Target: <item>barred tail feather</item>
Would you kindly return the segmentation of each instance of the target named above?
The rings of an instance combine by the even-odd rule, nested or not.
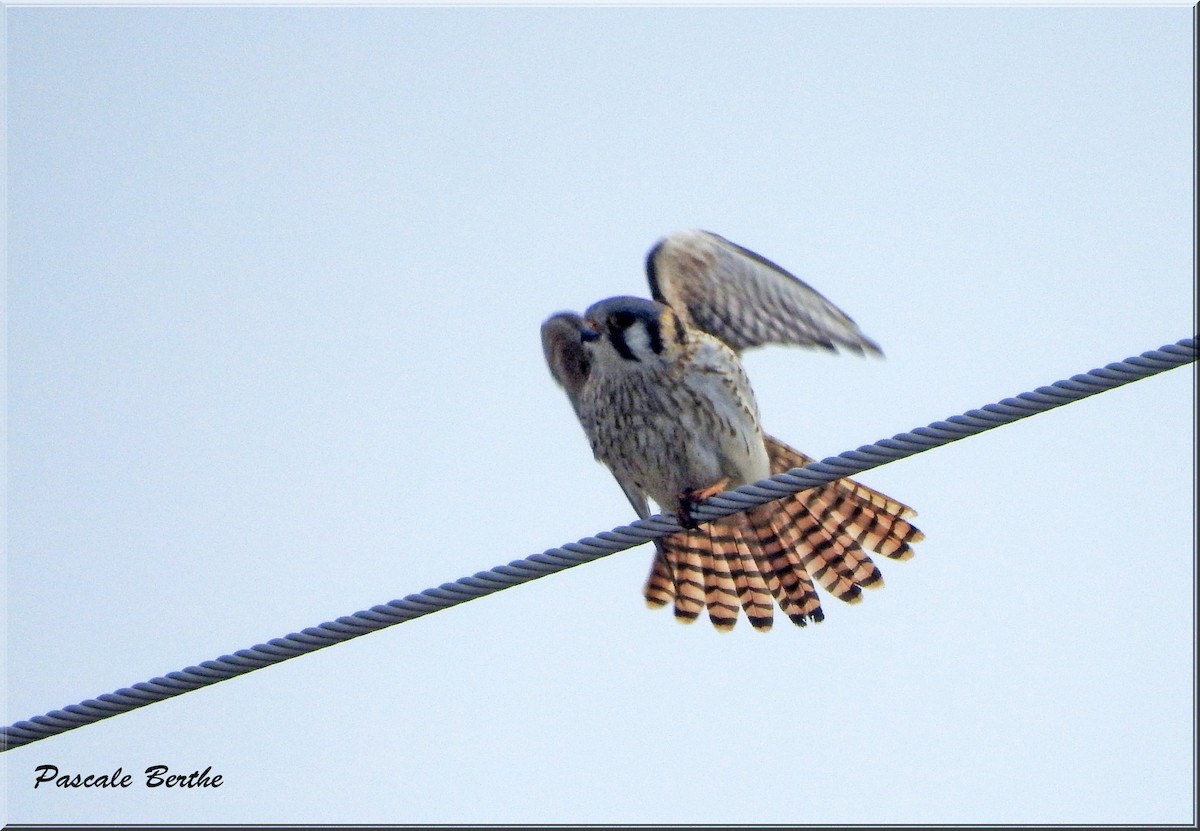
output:
[[[735,514],[722,521],[732,521],[736,546],[735,554],[745,575],[746,591],[742,598],[742,606],[751,624],[756,630],[769,631],[773,625],[773,598],[776,594],[772,589],[765,574],[770,568],[760,561],[758,541],[744,514]]]
[[[860,547],[883,554],[892,559],[910,559],[915,553],[909,544],[923,539],[923,534],[906,520],[875,507],[874,503],[864,503],[854,490],[855,483],[849,480],[840,480],[831,486],[813,489],[797,495],[812,514],[818,517],[831,532],[838,533],[852,540]]]
[[[652,608],[660,608],[671,602],[675,596],[674,581],[672,570],[668,556],[665,551],[666,543],[669,538],[656,541],[656,553],[652,566],[651,572],[646,582],[643,592],[647,605]]]
[[[790,516],[800,513],[794,502],[800,501],[817,522],[834,538],[852,540],[859,548],[879,553],[892,559],[903,560],[911,558],[914,553],[911,544],[921,541],[925,535],[907,520],[916,516],[916,511],[904,504],[851,479],[843,478],[824,486],[805,491],[780,501]],[[768,436],[766,441],[772,475],[811,463],[811,458]],[[883,585],[880,578],[875,587]],[[860,582],[865,588],[871,584]]]
[[[747,521],[753,530],[758,561],[768,584],[782,611],[798,626],[805,626],[809,620],[819,622],[824,617],[816,591],[806,568],[792,561],[789,554],[798,541],[795,529],[787,525],[767,505],[747,512]]]
[[[824,619],[819,600],[807,569],[794,552],[800,540],[796,530],[767,507],[713,521],[698,528],[664,537],[643,592],[649,605],[660,607],[674,600],[676,617],[686,623],[696,619],[703,603],[711,621],[719,630],[728,631],[735,625],[740,607],[755,630],[766,631],[773,627],[774,601],[797,626]]]
[[[678,620],[689,623],[696,620],[705,603],[705,578],[702,564],[702,557],[709,549],[707,529],[699,528],[671,536],[684,538],[674,549],[675,556],[671,561],[674,583],[674,614]]]
[[[764,632],[772,627],[774,603],[799,627],[825,618],[814,583],[848,604],[860,602],[862,589],[883,587],[883,578],[867,551],[873,551],[897,560],[913,556],[911,545],[924,537],[908,520],[916,513],[908,506],[847,478],[841,480],[662,538],[643,593],[648,604],[659,608],[673,602],[676,619],[692,623],[705,608],[713,625],[724,632],[733,628],[742,609],[754,628]],[[773,475],[809,463],[812,459],[769,437],[765,438]]]
[[[697,530],[707,530],[709,534],[712,568],[711,572],[706,574],[705,600],[710,620],[719,631],[731,631],[737,621],[739,608],[739,598],[733,564],[730,557],[730,551],[736,552],[737,537],[728,533],[718,523],[711,523]]]
[[[854,603],[860,600],[861,588],[882,586],[882,576],[868,555],[856,541],[842,532],[835,516],[821,499],[806,499],[806,494],[781,500],[779,509],[797,530],[799,539],[791,552],[827,592],[844,601]]]

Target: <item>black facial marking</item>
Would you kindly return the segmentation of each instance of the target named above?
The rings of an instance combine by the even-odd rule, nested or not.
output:
[[[647,321],[646,326],[651,350],[656,354],[661,354],[663,349],[663,344],[660,321],[654,320],[652,321]]]
[[[677,343],[681,344],[685,343],[686,337],[685,329],[681,318],[676,315],[674,318],[674,324]]]
[[[636,298],[614,298],[599,305],[594,309],[595,319],[602,320],[601,334],[607,337],[613,348],[623,359],[630,361],[640,361],[632,346],[627,333],[638,327],[644,327],[646,346],[655,354],[662,354],[664,348],[663,315],[669,315],[670,311],[653,302]],[[639,349],[641,343],[639,333]]]
[[[635,315],[626,311],[613,312],[609,317],[609,326],[615,328],[623,330],[629,328],[637,319]]]
[[[624,359],[635,362],[639,360],[629,347],[624,338],[626,329],[609,326],[607,330],[609,339],[617,353]]]

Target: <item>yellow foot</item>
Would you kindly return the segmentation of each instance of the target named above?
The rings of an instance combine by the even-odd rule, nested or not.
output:
[[[698,504],[711,497],[719,494],[727,490],[732,480],[727,477],[703,488],[686,490],[679,494],[679,508],[678,515],[680,523],[684,528],[693,529],[699,525],[692,512],[693,508]]]

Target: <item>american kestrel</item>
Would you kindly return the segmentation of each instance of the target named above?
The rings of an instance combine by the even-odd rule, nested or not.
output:
[[[648,500],[677,515],[686,530],[661,538],[643,596],[653,608],[673,602],[677,619],[693,622],[704,608],[717,629],[732,629],[742,608],[754,628],[765,631],[773,625],[773,599],[797,626],[825,618],[813,581],[837,598],[852,603],[861,601],[861,589],[883,586],[882,576],[865,549],[899,560],[910,558],[922,532],[908,522],[914,510],[848,478],[698,526],[690,509],[706,497],[806,464],[812,459],[763,433],[757,403],[738,355],[742,349],[773,343],[883,355],[847,316],[815,290],[774,263],[715,234],[689,230],[664,238],[648,254],[646,268],[653,300],[616,296],[593,304],[583,316],[564,311],[545,320],[540,333],[551,374],[564,389],[598,459],[609,468],[641,518],[650,516]]]

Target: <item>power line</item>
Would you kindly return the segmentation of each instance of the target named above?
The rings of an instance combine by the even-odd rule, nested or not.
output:
[[[660,514],[430,589],[228,655],[0,728],[1,752],[36,741],[403,622],[613,554],[682,529],[673,516]],[[742,487],[707,500],[692,513],[699,521],[714,519],[901,459],[1196,361],[1195,338],[1190,338],[991,404]]]

